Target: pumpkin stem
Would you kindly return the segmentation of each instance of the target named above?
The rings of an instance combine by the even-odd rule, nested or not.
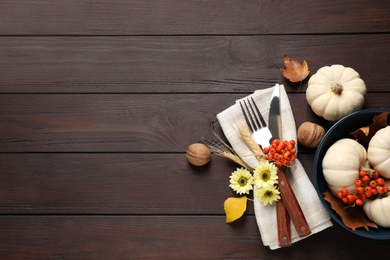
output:
[[[343,89],[343,88],[342,84],[338,83],[334,82],[336,83],[332,83],[331,87],[331,91],[338,95],[340,95],[342,93]]]

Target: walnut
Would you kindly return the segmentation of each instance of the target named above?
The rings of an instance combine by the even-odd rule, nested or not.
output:
[[[317,124],[310,122],[303,122],[298,129],[298,135],[297,137],[299,142],[303,145],[310,148],[316,148],[319,144],[323,137],[325,133],[325,131],[323,127]]]
[[[201,143],[194,143],[189,146],[187,150],[186,156],[189,163],[196,166],[202,166],[208,163],[210,159],[211,155],[209,148],[205,145]]]

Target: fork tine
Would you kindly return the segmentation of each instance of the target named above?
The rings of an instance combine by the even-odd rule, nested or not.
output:
[[[260,111],[253,98],[247,98],[239,102],[247,125],[252,133],[252,135],[257,144],[258,144],[262,147],[266,147],[270,145],[270,141],[272,137],[272,135],[265,122]],[[253,102],[253,104],[250,103]]]
[[[256,110],[258,117],[259,118],[261,122],[261,126],[266,127],[264,126],[268,126],[267,125],[260,111],[253,98],[252,96],[251,99]]]
[[[261,118],[261,114],[259,112],[258,109],[257,109],[258,113],[258,115],[257,113],[256,113],[249,99],[247,101],[248,103],[252,113],[250,113],[250,115],[256,127],[255,131],[256,130],[261,129],[261,128],[265,126],[266,125],[262,125],[262,124],[259,120],[259,116],[258,116],[259,113],[260,115]],[[253,104],[256,106],[257,107],[255,103]],[[254,102],[253,99],[251,100]]]
[[[252,132],[267,126],[267,125],[256,103],[253,98],[252,96],[251,98],[251,102],[249,99],[245,100],[239,102],[246,122]]]
[[[241,107],[241,109],[243,113],[246,123],[250,129],[252,133],[253,131],[254,133],[255,129],[252,125],[252,117],[250,120],[248,116],[250,116],[249,109],[248,112],[249,113],[247,113],[242,104],[242,102],[239,102]],[[248,110],[247,106],[245,102],[246,101],[243,101],[245,105],[245,106]]]
[[[247,99],[246,102],[244,100],[244,104],[248,113],[247,114],[252,124],[253,130],[254,131],[255,131],[261,128],[261,126],[260,126],[258,121],[255,116],[254,113],[253,109],[249,101]],[[251,110],[249,110],[248,105],[249,103],[249,106]],[[251,112],[252,110],[252,114]]]

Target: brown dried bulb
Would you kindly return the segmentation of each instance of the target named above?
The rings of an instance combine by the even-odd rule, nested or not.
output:
[[[196,166],[202,166],[208,163],[210,159],[211,155],[209,148],[205,145],[201,143],[194,143],[189,146],[187,150],[186,156],[189,163]]]
[[[299,142],[303,145],[310,148],[316,148],[319,144],[323,137],[325,133],[325,131],[323,127],[317,124],[310,122],[303,122],[298,129],[297,137]]]

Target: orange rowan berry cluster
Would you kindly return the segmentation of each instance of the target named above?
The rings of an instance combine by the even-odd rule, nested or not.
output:
[[[293,140],[287,141],[288,140],[282,141],[276,139],[274,140],[273,140],[270,146],[263,149],[263,152],[267,155],[267,159],[270,161],[275,161],[276,166],[280,167],[284,165],[285,166],[289,166],[291,162],[294,162],[296,158],[296,152],[295,143],[297,143]]]
[[[345,188],[338,192],[337,196],[346,204],[351,205],[362,206],[365,199],[374,199],[384,197],[387,195],[388,189],[383,178],[375,171],[371,172],[363,171],[365,170],[359,170],[359,178],[355,181],[356,191],[355,193],[349,193],[347,189]]]

